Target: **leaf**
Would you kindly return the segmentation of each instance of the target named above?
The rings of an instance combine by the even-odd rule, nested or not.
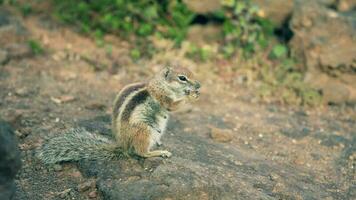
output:
[[[286,56],[287,52],[287,48],[286,46],[281,44],[278,44],[274,46],[271,52],[271,55],[269,55],[273,58],[280,58]]]
[[[136,49],[132,49],[130,53],[131,58],[135,60],[138,60],[141,56],[141,54],[139,50],[135,48]]]
[[[44,53],[44,49],[43,48],[39,42],[35,40],[29,40],[28,43],[28,45],[33,53],[36,55]]]
[[[144,10],[144,15],[148,20],[152,20],[153,19],[158,18],[158,14],[157,7],[155,6],[149,6],[148,8]]]

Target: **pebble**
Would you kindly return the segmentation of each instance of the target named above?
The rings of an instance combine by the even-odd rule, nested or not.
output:
[[[210,137],[214,140],[218,142],[229,142],[233,139],[233,135],[231,130],[226,129],[222,129],[214,127],[211,127]]]
[[[95,191],[91,191],[93,192],[90,192],[88,196],[90,197],[88,198],[96,198],[97,196],[97,192]]]
[[[83,192],[89,190],[93,182],[91,181],[86,181],[86,182],[79,184],[77,188],[79,192]]]
[[[70,187],[69,189],[67,189],[63,191],[58,193],[58,196],[63,199],[66,198],[71,191]]]
[[[76,100],[77,99],[73,96],[67,95],[62,95],[64,96],[56,97],[51,97],[51,100],[56,103],[59,104],[71,102]]]
[[[61,165],[57,164],[56,163],[53,167],[53,169],[57,172],[62,171],[63,167]]]
[[[106,107],[106,105],[98,102],[94,102],[90,103],[86,105],[85,106],[86,109],[93,110],[104,110]]]
[[[3,50],[0,49],[0,65],[1,65],[7,62],[8,58],[8,54],[7,51]]]
[[[22,97],[28,96],[29,92],[30,93],[28,89],[26,88],[18,88],[20,89],[16,89],[15,92],[16,95]]]

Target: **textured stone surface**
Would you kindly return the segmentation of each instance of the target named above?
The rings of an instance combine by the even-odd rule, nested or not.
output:
[[[187,6],[189,9],[196,13],[201,14],[205,14],[213,12],[218,10],[222,7],[221,6],[220,0],[207,0],[203,1],[199,0],[183,0],[183,1]]]
[[[237,148],[224,144],[213,142],[194,134],[180,131],[180,134],[175,134],[165,138],[165,143],[174,156],[169,159],[156,158],[143,160],[121,160],[106,162],[84,161],[79,164],[81,170],[85,175],[98,177],[97,187],[105,199],[113,199],[117,200],[124,199],[239,199],[251,199],[251,197],[258,199],[323,199],[332,195],[323,185],[312,179],[308,172],[288,165],[281,165],[268,161],[257,155],[246,154]],[[170,126],[169,132],[177,132],[183,128],[174,121]]]
[[[21,164],[20,157],[20,153],[17,146],[17,141],[15,140],[15,136],[14,132],[8,123],[0,119],[0,172],[0,200],[6,200],[12,197],[15,190],[14,182],[13,181],[17,172],[20,168]]]
[[[322,90],[325,95],[325,101],[334,103],[351,102],[356,102],[356,78],[355,74],[356,64],[356,30],[355,26],[356,22],[356,15],[342,14],[321,5],[315,2],[302,1],[295,6],[291,22],[291,26],[294,33],[294,36],[290,44],[293,50],[300,58],[304,59],[305,66],[307,69],[306,82],[317,88]]]
[[[8,44],[19,43],[26,40],[28,38],[29,34],[28,32],[20,22],[20,21],[17,16],[15,16],[9,11],[3,8],[0,8],[0,45],[2,48],[6,48]]]

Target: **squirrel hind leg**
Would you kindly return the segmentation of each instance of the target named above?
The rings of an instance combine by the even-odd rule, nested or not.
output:
[[[172,154],[168,151],[164,150],[160,150],[150,151],[151,145],[151,141],[149,129],[143,125],[141,126],[135,126],[130,130],[134,131],[134,134],[132,140],[132,146],[134,149],[136,154],[140,156],[145,158],[156,157],[171,157]]]
[[[172,153],[168,151],[164,150],[154,150],[156,151],[151,151],[147,152],[140,156],[147,158],[154,157],[164,157],[168,158],[172,156]]]

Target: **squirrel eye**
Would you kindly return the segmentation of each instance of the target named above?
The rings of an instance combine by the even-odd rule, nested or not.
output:
[[[185,76],[181,75],[177,77],[180,79],[178,80],[185,82],[187,81],[187,78]]]

